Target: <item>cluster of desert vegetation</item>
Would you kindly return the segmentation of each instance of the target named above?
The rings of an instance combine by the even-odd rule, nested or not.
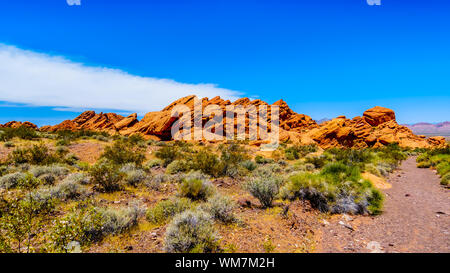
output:
[[[444,148],[429,150],[425,150],[421,155],[417,157],[416,162],[417,160],[417,167],[422,168],[432,168],[436,169],[436,170],[439,175],[441,179],[441,185],[445,186],[449,186],[450,182],[450,148]]]
[[[314,250],[314,227],[294,229],[293,218],[303,213],[315,218],[324,218],[333,214],[351,214],[376,215],[383,212],[383,195],[372,178],[384,180],[408,155],[418,155],[419,167],[435,167],[442,177],[442,184],[448,185],[450,165],[449,149],[408,149],[393,145],[375,148],[353,149],[332,148],[324,150],[315,145],[283,143],[274,152],[263,152],[243,141],[233,141],[214,143],[146,140],[137,134],[129,137],[93,131],[70,131],[42,132],[29,127],[0,128],[0,252],[193,252],[308,252]]]

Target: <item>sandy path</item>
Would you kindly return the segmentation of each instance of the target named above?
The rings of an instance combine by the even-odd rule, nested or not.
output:
[[[334,216],[322,225],[321,240],[317,252],[369,252],[373,251],[394,252],[450,252],[450,190],[440,186],[438,177],[433,170],[416,168],[415,157],[411,157],[404,161],[398,170],[391,175],[388,182],[392,184],[392,188],[384,191],[386,197],[384,211],[382,215],[374,217],[362,216]]]

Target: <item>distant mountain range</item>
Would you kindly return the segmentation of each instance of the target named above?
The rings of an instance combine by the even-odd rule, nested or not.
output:
[[[450,124],[449,120],[444,122],[434,124],[430,123],[424,123],[424,122],[413,124],[405,124],[405,126],[409,127],[413,132],[414,133],[418,135],[424,135],[431,136],[429,135],[438,136],[450,136]]]

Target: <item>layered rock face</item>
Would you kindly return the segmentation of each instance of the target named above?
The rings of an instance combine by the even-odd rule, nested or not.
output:
[[[414,135],[409,128],[397,124],[393,110],[377,106],[364,112],[362,117],[356,117],[351,119],[341,116],[319,125],[307,115],[295,113],[282,99],[272,104],[279,106],[280,134],[280,141],[288,141],[305,144],[316,143],[323,148],[336,147],[353,147],[357,148],[370,147],[377,147],[397,142],[400,146],[414,148],[419,147],[423,148],[427,147],[446,146],[444,137],[433,137],[427,139],[423,136]],[[192,95],[180,99],[172,103],[161,111],[149,112],[139,121],[136,114],[125,117],[112,113],[96,113],[92,111],[86,111],[73,120],[68,120],[54,126],[45,126],[40,129],[46,131],[71,130],[93,130],[104,131],[114,134],[129,135],[140,134],[147,138],[163,140],[171,140],[171,127],[180,118],[172,116],[172,110],[181,105],[187,106],[191,111],[191,123],[194,119],[194,107],[197,97]],[[215,97],[211,99],[204,98],[199,101],[202,110],[211,105],[217,105],[222,114],[226,123],[227,106],[253,106],[258,110],[264,105],[267,109],[268,126],[270,129],[271,112],[269,103],[259,100],[251,100],[247,98],[242,98],[235,101],[224,100],[219,97]],[[205,115],[202,120],[202,125],[208,128],[210,121],[215,115]],[[224,134],[225,132],[209,128],[210,132]],[[249,121],[246,119],[245,130],[249,132]],[[257,140],[250,143],[258,146],[262,142]],[[237,127],[236,118],[233,125]]]
[[[389,144],[396,143],[403,147],[418,148],[425,148],[435,146],[446,146],[445,138],[441,137],[433,137],[426,139],[425,137],[415,135],[408,127],[397,124],[393,110],[378,106],[373,108],[369,109],[364,112],[362,117],[356,117],[352,119],[348,119],[343,116],[333,119],[324,123],[318,128],[309,131],[305,134],[315,141],[323,148],[336,147],[355,147],[359,148],[370,147],[378,147]]]
[[[27,121],[23,122],[15,121],[11,121],[1,125],[0,123],[0,128],[18,128],[23,126],[24,127],[33,128],[31,129],[36,129],[38,128],[37,125],[36,125],[32,123]]]
[[[126,129],[131,126],[138,122],[137,118],[137,114],[133,114],[127,117],[126,118],[120,115],[113,113],[101,113],[97,114],[93,111],[85,111],[79,116],[72,120],[67,120],[57,125],[53,126],[44,126],[39,129],[42,131],[50,131],[73,130],[83,130],[104,131],[113,134],[118,133],[122,130]]]

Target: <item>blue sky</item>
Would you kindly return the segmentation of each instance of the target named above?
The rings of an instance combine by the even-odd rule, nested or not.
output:
[[[57,123],[65,119],[71,119],[85,109],[108,110],[124,113],[153,111],[162,108],[166,102],[191,93],[212,97],[216,95],[233,98],[243,96],[262,99],[271,103],[282,98],[297,112],[307,114],[316,119],[329,118],[344,114],[349,117],[361,115],[364,110],[377,105],[388,107],[396,111],[399,123],[450,121],[450,0],[413,1],[409,0],[382,0],[381,6],[368,6],[365,0],[252,1],[242,0],[210,1],[168,0],[151,1],[123,0],[81,0],[81,6],[69,6],[65,0],[44,1],[5,0],[0,11],[0,124],[12,120],[29,120],[40,125]],[[77,77],[62,73],[76,71]],[[77,87],[84,92],[77,93]]]

